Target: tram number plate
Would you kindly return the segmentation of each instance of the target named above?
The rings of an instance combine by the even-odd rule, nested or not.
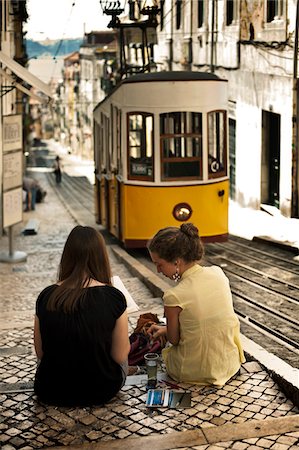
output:
[[[137,175],[146,175],[148,174],[148,170],[147,166],[140,164],[132,164],[132,174]]]

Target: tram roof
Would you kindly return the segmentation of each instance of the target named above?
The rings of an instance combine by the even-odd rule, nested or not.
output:
[[[110,97],[115,91],[119,89],[122,85],[127,84],[143,82],[156,82],[179,81],[195,81],[199,80],[204,81],[227,81],[213,73],[190,71],[160,71],[162,72],[142,73],[130,76],[120,81],[108,95],[100,102],[95,106],[94,111]]]
[[[204,80],[222,80],[216,74],[203,72],[189,71],[160,71],[162,72],[144,73],[133,75],[121,81],[121,84],[139,82],[147,81],[145,82],[156,81],[181,81]]]

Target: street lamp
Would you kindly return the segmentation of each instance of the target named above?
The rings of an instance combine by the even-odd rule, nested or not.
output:
[[[108,28],[117,28],[120,23],[120,20],[118,16],[124,12],[124,7],[121,7],[121,2],[119,1],[104,0],[100,0],[100,3],[103,13],[109,16],[111,16],[111,20],[108,25]]]
[[[134,15],[135,6],[137,6],[140,14],[143,15],[148,16],[148,22],[150,22],[151,26],[157,25],[157,14],[159,13],[158,0],[129,0],[129,13],[130,19],[135,20]],[[108,28],[117,28],[120,23],[120,20],[118,16],[122,14],[125,10],[126,0],[99,0],[103,13],[112,17],[110,23],[108,24]]]
[[[100,0],[103,13],[111,17],[111,20],[107,27],[119,30],[120,69],[120,77],[134,73],[150,71],[152,66],[148,41],[148,29],[157,27],[157,15],[160,10],[158,6],[158,0],[129,0],[129,17],[125,16],[121,21],[119,15],[125,12],[125,6],[126,0],[119,0],[115,1],[111,0]],[[133,39],[136,39],[136,31],[134,34],[132,29],[137,29],[137,35],[139,30],[142,42],[142,66],[130,66],[126,61],[126,57],[125,46],[136,42],[132,42]],[[138,8],[139,15],[148,16],[147,19],[135,19],[135,12]],[[131,37],[127,38],[132,41],[130,42],[125,43],[125,34]]]

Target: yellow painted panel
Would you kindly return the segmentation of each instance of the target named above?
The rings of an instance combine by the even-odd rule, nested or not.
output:
[[[122,187],[123,191],[123,209],[122,213],[123,233],[123,239],[141,240],[148,239],[159,229],[168,226],[180,226],[182,222],[178,221],[173,217],[172,212],[175,205],[179,203],[188,203],[191,207],[193,211],[192,215],[189,221],[193,223],[197,226],[202,237],[209,236],[215,236],[228,233],[228,203],[229,189],[228,180],[223,182],[204,185],[172,187],[155,187],[126,185]],[[218,192],[224,189],[224,195],[219,197]]]

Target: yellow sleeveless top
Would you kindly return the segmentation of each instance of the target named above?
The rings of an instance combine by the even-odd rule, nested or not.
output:
[[[199,384],[206,384],[223,385],[239,370],[241,363],[246,362],[240,340],[240,328],[239,321],[234,311],[231,292],[228,279],[218,266],[204,267],[197,264],[184,272],[178,285],[165,292],[163,297],[164,305],[170,307],[179,306],[182,310],[179,316],[180,328],[180,340],[178,345],[165,348],[162,353],[168,373],[173,379],[179,382],[187,382]]]

